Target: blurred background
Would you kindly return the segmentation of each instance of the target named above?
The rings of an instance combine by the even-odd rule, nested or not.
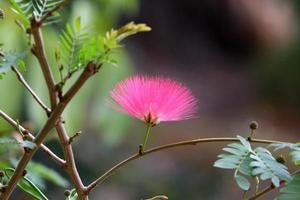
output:
[[[188,0],[184,1],[174,0],[155,1],[129,0],[74,0],[69,2],[62,12],[62,23],[43,29],[49,59],[58,78],[53,49],[57,46],[58,35],[68,21],[72,21],[76,16],[80,16],[85,24],[90,25],[98,32],[103,33],[113,27],[118,27],[129,21],[133,21],[146,23],[153,28],[151,32],[135,36],[126,41],[123,48],[114,55],[118,62],[118,66],[105,65],[97,75],[89,81],[64,113],[67,127],[70,135],[80,130],[83,132],[74,145],[75,157],[84,183],[89,183],[112,166],[137,151],[145,133],[145,127],[143,123],[115,111],[106,103],[110,89],[120,80],[134,74],[162,75],[176,79],[190,88],[199,100],[198,118],[180,122],[162,123],[152,130],[149,147],[186,139],[242,135],[247,136],[249,132],[249,124],[253,119],[259,122],[259,128],[256,132],[255,137],[295,142],[299,140],[300,120],[300,72],[299,1],[293,0]],[[123,168],[92,192],[91,199],[121,200],[143,199],[162,194],[167,195],[171,200],[192,199],[240,199],[242,192],[238,189],[230,171],[222,170],[211,167],[224,144],[202,144],[195,146],[182,147],[154,154],[133,162]],[[0,108],[36,133],[41,128],[46,118],[43,112],[19,83],[13,73],[9,72],[0,83]],[[16,16],[12,13],[6,0],[1,0],[0,6],[6,13],[5,20],[0,21],[0,43],[5,43],[4,50],[26,50],[26,36],[13,22]],[[22,73],[37,93],[47,102],[47,94],[44,80],[35,59],[31,57],[26,60],[27,70]],[[64,199],[63,188],[52,183],[38,180],[32,171],[31,175],[51,199]],[[9,162],[14,163],[21,152],[8,150],[2,145],[0,157],[2,166]],[[47,139],[47,145],[61,156],[60,147],[53,131]],[[47,160],[41,152],[34,157],[35,162],[56,170],[56,166]],[[11,133],[12,128],[0,118],[0,135]],[[17,190],[12,199],[30,199]],[[68,177],[61,170],[57,170],[64,177]],[[65,182],[61,186],[72,188]],[[265,198],[272,199],[272,194]]]

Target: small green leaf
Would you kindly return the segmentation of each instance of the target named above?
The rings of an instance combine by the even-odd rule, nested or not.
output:
[[[18,60],[17,66],[23,71],[26,71],[26,65],[24,61],[22,60]]]
[[[244,146],[249,150],[251,150],[251,146],[249,142],[244,138],[238,135],[237,137],[243,145]]]
[[[17,184],[20,189],[29,194],[38,200],[48,200],[47,198],[35,184],[31,182],[28,178],[24,177],[22,177]],[[4,171],[6,176],[10,179],[12,176],[15,170],[12,168],[5,168]]]
[[[70,195],[65,199],[68,200],[78,200],[78,195],[75,189],[73,189],[70,191]]]
[[[244,190],[247,191],[250,189],[250,184],[248,180],[244,177],[240,175],[236,175],[235,178],[236,181],[239,187]]]
[[[81,29],[81,18],[82,17],[78,16],[75,18],[74,25],[74,26],[76,33],[80,33]]]

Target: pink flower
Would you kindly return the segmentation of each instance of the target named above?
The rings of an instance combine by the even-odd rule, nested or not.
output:
[[[118,83],[114,89],[110,93],[115,102],[120,106],[122,111],[132,116],[144,121],[148,124],[155,125],[162,121],[175,121],[192,118],[196,112],[197,108],[197,102],[194,96],[192,95],[190,90],[177,81],[166,78],[158,77],[134,76]]]

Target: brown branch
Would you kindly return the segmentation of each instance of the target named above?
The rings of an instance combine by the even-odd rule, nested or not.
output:
[[[10,124],[17,130],[19,130],[20,129],[23,134],[27,134],[33,141],[35,138],[30,132],[23,127],[18,124],[18,123],[5,113],[1,110],[0,111],[0,116]],[[41,144],[41,149],[48,157],[59,165],[62,166],[65,164],[65,161],[58,156],[49,149],[48,147],[43,144]]]
[[[40,106],[46,111],[47,115],[49,115],[51,111],[42,101],[32,89],[29,85],[25,80],[22,75],[18,70],[16,67],[13,66],[11,67],[13,72],[15,72],[15,75],[16,73],[18,79],[24,86],[29,92]]]
[[[30,30],[33,36],[34,42],[34,46],[32,50],[34,55],[35,55],[38,60],[42,70],[42,72],[46,82],[50,98],[51,106],[52,110],[55,106],[56,98],[57,98],[55,84],[54,78],[49,65],[47,59],[46,55],[42,38],[41,29],[40,31],[39,25],[35,18],[33,18],[31,22],[31,28]]]
[[[56,126],[56,128],[62,148],[64,152],[64,154],[66,161],[66,170],[69,175],[71,178],[77,192],[78,196],[81,200],[88,200],[88,195],[85,191],[85,187],[83,184],[79,174],[77,170],[73,152],[71,144],[71,139],[68,135],[63,124],[60,121]],[[86,67],[75,83],[69,90],[61,99],[61,102],[65,102],[68,103],[79,90],[83,85],[86,80],[98,71],[101,66],[101,65],[98,66],[91,62],[89,63],[88,63]]]
[[[65,128],[61,122],[59,122],[56,127],[57,132],[59,137],[66,161],[66,170],[69,175],[76,190],[79,198],[82,200],[88,200],[88,197],[86,193],[85,192],[85,187],[83,184],[77,169],[71,144],[70,142],[69,144],[69,139],[70,139],[65,129]]]
[[[107,171],[101,176],[91,183],[86,187],[86,193],[90,193],[92,189],[96,187],[99,183],[100,184],[107,178],[117,171],[117,170],[125,165],[131,161],[135,160],[144,156],[155,152],[164,150],[176,147],[190,145],[196,145],[200,143],[222,142],[232,142],[239,141],[239,139],[235,138],[226,137],[222,137],[220,138],[205,138],[190,140],[179,142],[164,145],[153,148],[143,152],[142,154],[138,153],[135,154],[131,156],[117,164]],[[268,144],[275,143],[282,143],[282,142],[274,140],[255,139],[251,139],[251,142],[258,143]]]
[[[94,64],[93,62],[89,62],[82,73],[81,74],[77,80],[75,84],[73,84],[73,85],[63,97],[62,96],[61,102],[69,102],[72,98],[79,90],[83,85],[85,81],[91,77],[93,75],[98,72],[101,66],[101,64],[99,65]]]
[[[83,85],[87,79],[98,71],[99,67],[91,63],[89,63],[80,76],[74,84],[69,90],[66,94],[57,105],[53,111],[45,124],[36,137],[33,142],[36,144],[36,148],[25,152],[25,153],[19,162],[17,166],[13,175],[9,181],[7,186],[6,186],[4,191],[1,196],[1,200],[7,200],[11,194],[16,185],[18,181],[22,176],[24,170],[31,159],[36,152],[40,147],[45,138],[50,131],[56,124],[65,108],[74,96]],[[79,199],[87,199],[87,196],[79,196],[83,194],[78,191]],[[70,177],[74,180],[78,180],[74,177]],[[67,162],[66,165],[70,165]],[[71,172],[67,170],[69,173]]]

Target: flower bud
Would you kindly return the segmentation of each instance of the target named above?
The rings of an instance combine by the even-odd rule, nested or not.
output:
[[[67,198],[70,194],[70,191],[69,190],[65,190],[64,193],[64,194]]]
[[[256,130],[258,127],[258,123],[256,121],[252,121],[250,124],[250,126],[249,126],[251,130]]]

